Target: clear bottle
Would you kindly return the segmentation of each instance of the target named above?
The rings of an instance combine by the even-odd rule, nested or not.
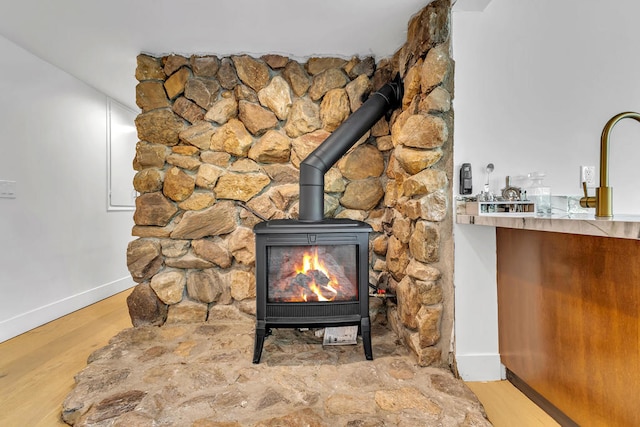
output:
[[[550,187],[544,185],[543,181],[545,174],[541,172],[533,172],[528,174],[528,177],[531,181],[531,186],[526,189],[528,198],[536,204],[536,216],[551,216],[551,191]]]

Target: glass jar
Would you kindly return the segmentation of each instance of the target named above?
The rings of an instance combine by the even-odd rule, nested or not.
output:
[[[544,185],[543,181],[545,174],[541,172],[533,172],[528,174],[531,184],[526,190],[527,192],[527,198],[536,203],[536,216],[551,216],[551,191],[550,187]]]

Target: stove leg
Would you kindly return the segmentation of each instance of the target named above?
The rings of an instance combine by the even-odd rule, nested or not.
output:
[[[364,318],[361,318],[361,324],[360,326],[364,349],[366,360],[373,360],[372,347],[371,341],[370,322],[368,317]]]
[[[266,335],[266,322],[259,320],[256,325],[255,339],[253,361],[254,364],[258,364],[260,361],[262,351],[264,342]]]

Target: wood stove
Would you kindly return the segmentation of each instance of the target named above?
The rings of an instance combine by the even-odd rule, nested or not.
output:
[[[368,244],[371,227],[364,222],[345,219],[324,219],[324,174],[388,111],[401,103],[403,90],[400,78],[394,80],[376,92],[300,164],[300,185],[299,220],[275,220],[259,223],[253,228],[256,235],[256,291],[257,303],[255,344],[253,362],[259,364],[264,341],[271,327],[299,328],[358,325],[363,344],[366,359],[373,360],[370,331],[368,280]]]
[[[358,325],[366,358],[372,360],[368,296],[368,243],[371,226],[358,221],[336,219],[307,224],[291,220],[276,220],[260,223],[254,229],[256,236],[257,321],[253,363],[259,362],[265,337],[271,327],[317,327]]]

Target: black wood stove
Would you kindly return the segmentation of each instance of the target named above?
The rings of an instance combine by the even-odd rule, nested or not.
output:
[[[274,220],[255,225],[256,243],[257,319],[254,358],[254,364],[259,362],[264,339],[269,327],[315,327],[359,325],[367,359],[372,359],[368,305],[368,239],[371,228],[367,224],[349,220],[329,220],[316,223],[302,223],[291,220]]]
[[[387,84],[375,93],[300,164],[300,185],[299,220],[273,220],[260,223],[253,228],[256,238],[256,275],[257,319],[253,363],[259,363],[265,339],[272,327],[300,328],[357,325],[362,339],[366,359],[372,360],[368,291],[368,253],[370,226],[364,222],[345,219],[324,219],[324,175],[385,113],[399,105],[402,99],[402,84],[398,76],[393,82]]]

